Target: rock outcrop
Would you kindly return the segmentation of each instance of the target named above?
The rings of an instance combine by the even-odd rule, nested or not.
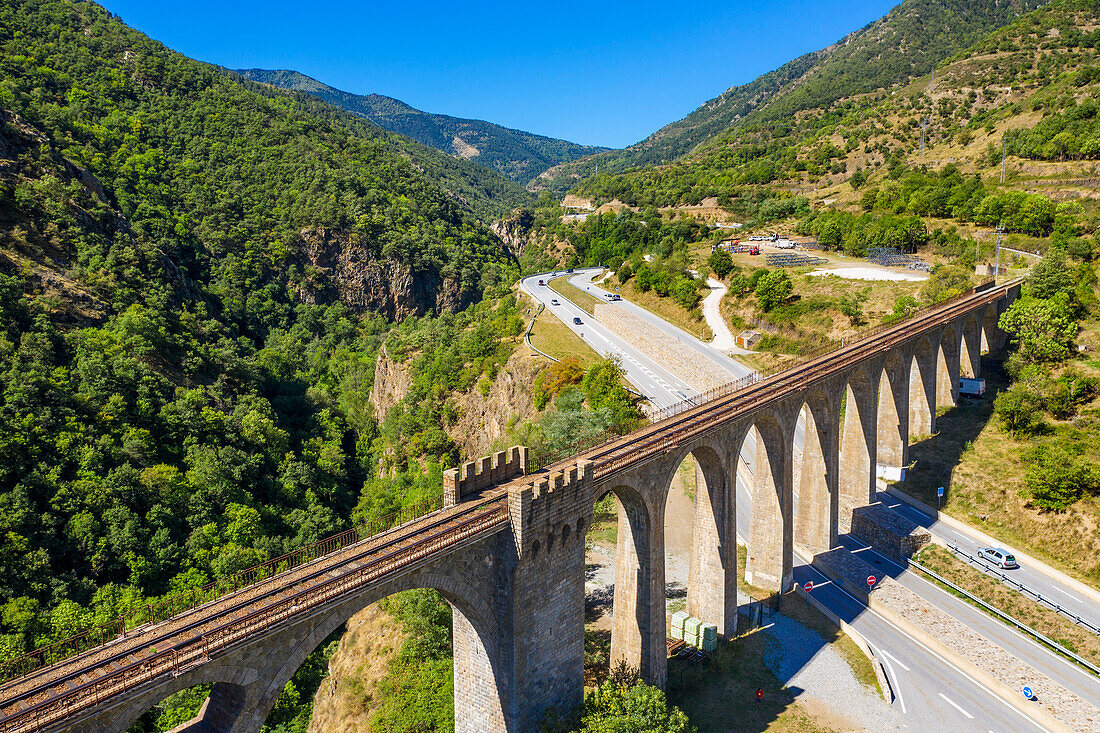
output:
[[[534,406],[532,388],[536,374],[546,362],[530,355],[530,351],[521,344],[512,355],[492,384],[487,395],[483,396],[476,388],[464,395],[457,395],[459,419],[445,430],[460,447],[464,456],[472,458],[488,454],[493,441],[504,435],[509,427],[532,416],[537,412]]]
[[[490,228],[517,256],[525,252],[531,240],[532,230],[534,223],[534,215],[529,209],[515,209],[509,215],[491,224]]]
[[[380,348],[376,363],[374,381],[370,396],[370,401],[374,409],[376,419],[380,422],[384,419],[389,410],[408,394],[412,381],[411,372],[408,363],[398,363],[391,358],[384,344]]]
[[[407,264],[393,260],[378,258],[376,247],[344,231],[321,227],[301,229],[298,245],[298,260],[306,275],[298,284],[299,295],[305,302],[316,303],[342,302],[355,312],[377,312],[391,320],[399,321],[409,316],[445,310],[458,311],[476,301],[479,295],[471,289],[464,290],[459,282],[432,272],[416,272]]]

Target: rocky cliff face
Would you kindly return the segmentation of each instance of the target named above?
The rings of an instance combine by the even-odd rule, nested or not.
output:
[[[456,423],[446,428],[449,435],[461,448],[468,461],[489,454],[491,444],[506,433],[510,426],[529,418],[536,413],[533,401],[532,386],[536,375],[545,362],[531,356],[529,350],[521,343],[492,384],[487,396],[482,396],[476,389],[467,394],[458,396],[459,417]]]
[[[512,355],[492,384],[487,395],[482,395],[476,388],[465,394],[455,394],[459,418],[455,423],[443,427],[459,447],[467,461],[488,454],[492,442],[504,435],[511,425],[531,417],[536,413],[531,390],[535,377],[545,362],[531,356],[528,349],[521,344]],[[407,395],[412,382],[412,376],[407,364],[394,362],[383,346],[379,353],[370,400],[374,407],[376,419],[383,420],[390,409]]]
[[[328,303],[340,301],[356,312],[370,311],[379,313],[391,320],[399,321],[409,316],[445,310],[460,310],[477,300],[477,292],[463,289],[458,281],[428,272],[415,272],[407,264],[391,260],[378,259],[374,247],[353,237],[347,232],[320,227],[300,230],[298,263],[307,273],[298,285],[300,297],[309,303]]]
[[[490,229],[517,255],[522,254],[530,243],[534,221],[534,214],[528,209],[516,209],[509,215],[491,224]]]
[[[390,356],[384,344],[379,351],[376,363],[374,382],[370,396],[370,401],[374,409],[376,419],[380,422],[384,419],[389,410],[408,394],[412,381],[411,373],[408,364],[395,362]]]

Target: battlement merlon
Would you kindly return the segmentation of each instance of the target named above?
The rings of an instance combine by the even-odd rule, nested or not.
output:
[[[559,533],[566,524],[576,530],[578,520],[584,519],[586,529],[592,510],[592,488],[589,461],[581,459],[576,465],[565,470],[539,475],[532,482],[508,488],[508,504],[512,527],[518,553],[522,556],[531,551],[534,541],[540,541],[545,547],[547,536]]]
[[[454,506],[466,497],[495,485],[502,484],[527,473],[528,461],[528,450],[526,446],[514,446],[505,451],[501,451],[481,458],[475,462],[468,462],[457,468],[447,470],[443,474],[443,492],[444,506]]]

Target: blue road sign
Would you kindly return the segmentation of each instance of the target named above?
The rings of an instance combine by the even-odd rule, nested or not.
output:
[[[942,486],[937,488],[937,497],[943,498],[944,494],[944,486],[943,488]]]
[[[1022,689],[1022,693],[1026,700],[1030,700],[1034,697],[1032,689],[1028,686],[1024,686]]]

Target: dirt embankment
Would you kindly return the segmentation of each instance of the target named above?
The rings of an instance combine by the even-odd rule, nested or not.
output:
[[[308,729],[309,733],[358,733],[369,730],[368,724],[377,704],[377,685],[386,673],[389,662],[397,653],[406,637],[400,624],[375,603],[349,619],[347,629],[329,663],[330,675],[322,683],[315,696],[313,715]]]

